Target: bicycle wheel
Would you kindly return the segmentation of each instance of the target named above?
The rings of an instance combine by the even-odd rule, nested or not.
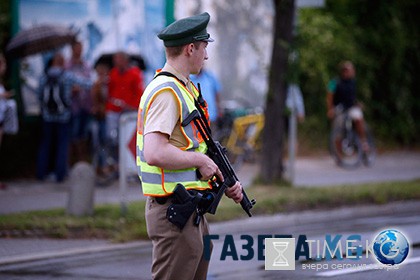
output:
[[[368,152],[364,152],[363,155],[363,162],[365,166],[369,167],[373,165],[376,159],[376,148],[372,132],[371,131],[368,126],[367,124],[366,127],[366,132],[365,130],[367,140],[369,147],[369,148]]]
[[[363,153],[361,143],[359,138],[353,130],[348,130],[344,128],[337,128],[332,131],[330,141],[330,150],[335,161],[338,166],[348,169],[352,169],[358,167],[361,163]]]

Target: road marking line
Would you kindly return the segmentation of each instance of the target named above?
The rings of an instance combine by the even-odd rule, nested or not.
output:
[[[363,267],[348,268],[337,270],[333,270],[319,273],[315,274],[318,276],[325,277],[331,277],[348,274],[373,270],[383,270],[378,268],[378,264],[370,264]],[[406,265],[407,264],[420,262],[420,257],[415,257],[417,258],[410,258],[405,261],[404,261],[402,265]]]

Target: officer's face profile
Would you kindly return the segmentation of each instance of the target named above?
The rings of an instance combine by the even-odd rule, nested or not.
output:
[[[198,74],[203,67],[204,65],[204,61],[208,59],[207,50],[207,48],[208,42],[204,41],[199,41],[197,42],[191,43],[192,46],[190,47],[191,51],[191,66],[192,64],[191,74]]]

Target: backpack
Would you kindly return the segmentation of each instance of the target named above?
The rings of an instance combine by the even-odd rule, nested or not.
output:
[[[42,93],[42,108],[43,112],[52,115],[61,115],[68,111],[69,105],[66,101],[65,96],[64,88],[64,84],[61,78],[62,74],[58,76],[48,76],[47,80]]]

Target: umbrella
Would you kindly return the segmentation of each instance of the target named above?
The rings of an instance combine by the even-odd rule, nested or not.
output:
[[[68,43],[72,43],[76,38],[76,34],[69,29],[65,27],[57,25],[41,25],[20,31],[17,35],[12,38],[6,48],[6,55],[13,57],[23,57],[58,48]]]
[[[114,67],[113,66],[113,59],[114,53],[108,53],[102,55],[95,61],[94,66],[95,67],[99,64],[105,64],[110,68]],[[130,60],[130,64],[138,67],[142,70],[144,71],[147,68],[144,60],[142,57],[143,56],[131,54],[129,56]]]

